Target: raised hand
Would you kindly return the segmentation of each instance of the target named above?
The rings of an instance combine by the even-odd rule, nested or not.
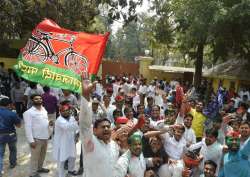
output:
[[[90,94],[93,90],[94,89],[97,82],[98,81],[94,81],[92,84],[90,81],[91,80],[85,79],[83,77],[82,82],[82,94],[88,101],[90,97]]]

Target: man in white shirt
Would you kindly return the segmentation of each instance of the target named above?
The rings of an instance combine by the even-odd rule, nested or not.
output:
[[[29,109],[32,105],[31,95],[37,94],[42,95],[44,92],[42,88],[36,83],[32,82],[30,82],[29,85],[30,86],[26,88],[24,94],[24,99],[26,103],[26,108]]]
[[[107,118],[107,111],[100,101],[96,98],[93,98],[92,101],[92,119],[93,117],[92,121],[93,123],[97,120],[103,118]]]
[[[111,122],[107,119],[99,119],[94,123],[94,127],[92,127],[92,118],[91,103],[89,103],[90,97],[89,99],[90,93],[94,87],[88,80],[84,80],[82,85],[83,91],[82,90],[83,96],[81,100],[80,115],[79,117],[80,121],[80,129],[82,137],[83,151],[84,175],[84,177],[113,177],[114,167],[119,155],[119,148],[117,144],[111,139]]]
[[[117,108],[109,102],[111,101],[111,100],[109,96],[108,95],[104,95],[103,98],[103,105],[107,112],[107,118],[112,122],[110,123],[114,123],[113,115],[113,111]]]
[[[150,170],[148,171],[146,171],[146,163],[147,163],[152,166],[153,164],[153,160],[151,159],[146,162],[146,159],[144,157],[142,151],[142,141],[141,136],[137,134],[133,134],[133,135],[129,137],[128,142],[129,146],[129,150],[124,153],[118,160],[115,166],[114,172],[114,176],[112,177],[123,177],[127,176],[132,177],[149,177],[154,176],[154,172]]]
[[[162,139],[163,137],[165,151],[166,151],[170,158],[171,159],[175,160],[179,160],[181,159],[184,152],[186,148],[187,143],[186,142],[185,137],[184,139],[183,135],[185,131],[185,127],[181,124],[176,124],[174,128],[174,136],[171,137],[168,132],[164,134],[161,135]]]
[[[141,82],[141,84],[140,84],[138,92],[144,95],[145,96],[146,96],[148,87],[146,84],[147,79],[146,81],[146,79],[142,79]]]
[[[75,138],[76,132],[79,128],[78,126],[78,122],[76,120],[72,115],[71,117],[71,107],[69,104],[65,104],[60,106],[60,115],[55,122],[54,140],[53,145],[53,154],[54,158],[57,162],[58,172],[58,177],[65,177],[64,168],[64,164],[67,159],[68,161],[68,173],[75,176],[76,175],[76,171],[74,169],[75,166],[76,152]]]
[[[184,121],[185,131],[183,137],[184,137],[186,141],[188,146],[192,144],[196,143],[196,137],[193,129],[191,128],[192,124],[193,116],[190,114],[186,114],[184,117]]]
[[[216,177],[216,174],[217,164],[211,160],[207,160],[206,162],[205,160],[204,167],[204,173],[199,177]]]
[[[208,160],[210,160],[214,161],[217,165],[216,175],[218,175],[219,169],[220,171],[220,166],[222,158],[223,152],[223,145],[220,144],[217,140],[218,135],[218,131],[214,129],[207,129],[205,133],[205,140],[204,138],[201,142],[191,145],[190,148],[191,150],[201,148],[200,152],[200,156],[204,157],[199,167],[201,173],[202,172],[204,168],[204,162]]]
[[[47,149],[47,143],[49,136],[49,124],[47,112],[43,106],[42,105],[42,99],[41,95],[37,94],[35,94],[30,97],[32,101],[33,105],[30,109],[29,109],[23,114],[25,129],[26,136],[28,141],[30,145],[31,153],[31,159],[30,164],[31,166],[30,177],[40,177],[39,173],[47,173],[50,171],[47,169],[43,168],[43,164],[45,157]]]

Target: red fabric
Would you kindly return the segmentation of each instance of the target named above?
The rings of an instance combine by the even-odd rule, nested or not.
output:
[[[183,88],[182,87],[178,85],[176,88],[176,98],[175,96],[176,102],[179,106],[180,105],[182,101],[184,93],[183,92]]]
[[[188,157],[185,155],[184,154],[183,160],[185,164],[185,165],[190,166],[195,166],[195,167],[199,165],[200,162],[199,159],[193,159],[189,157]]]
[[[124,97],[119,95],[115,97],[115,101],[123,101],[124,99]]]
[[[140,116],[136,125],[135,124],[135,128],[139,129],[143,127],[145,123],[145,117],[144,116]]]
[[[115,122],[121,124],[126,124],[128,121],[129,120],[125,117],[120,117],[116,118]]]
[[[53,21],[49,19],[45,19],[37,25],[35,29],[32,32],[32,37],[33,37],[44,44],[46,44],[42,46],[48,46],[45,40],[44,36],[41,31],[46,33],[50,36],[49,38],[50,46],[53,50],[53,51],[58,57],[58,63],[53,62],[51,51],[47,50],[50,55],[47,60],[43,62],[43,63],[58,67],[67,69],[65,62],[65,57],[70,51],[70,45],[69,41],[73,40],[72,45],[73,51],[83,57],[80,62],[85,63],[87,62],[87,70],[83,63],[79,66],[83,66],[75,72],[78,74],[83,74],[82,69],[90,74],[97,74],[106,45],[108,39],[109,33],[107,33],[104,35],[98,35],[90,34],[83,32],[77,32],[68,30],[60,27]],[[40,60],[34,57],[28,60]],[[24,53],[24,59],[25,57],[25,51],[23,48],[22,50]],[[76,59],[79,60],[81,59]]]
[[[234,90],[229,90],[228,92],[227,99],[227,103],[229,103],[231,99],[235,97],[236,94],[235,94]]]

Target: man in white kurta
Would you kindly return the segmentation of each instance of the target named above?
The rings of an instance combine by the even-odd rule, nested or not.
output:
[[[223,150],[223,145],[220,144],[217,140],[218,135],[218,131],[217,130],[209,129],[205,131],[205,137],[201,142],[194,144],[189,147],[190,150],[201,148],[200,153],[200,154],[203,158],[203,159],[200,164],[199,168],[201,172],[203,171],[204,167],[204,163],[206,160],[210,160],[214,161],[217,165],[216,175],[218,175],[220,169],[220,165],[222,160]]]
[[[146,170],[146,162],[142,153],[142,144],[140,135],[132,135],[129,139],[129,150],[122,155],[117,162],[114,172],[114,177],[124,177],[127,175],[130,177],[144,177],[144,174]]]
[[[55,129],[53,145],[53,154],[54,158],[57,162],[58,166],[58,176],[61,177],[65,177],[64,168],[64,164],[67,159],[68,161],[68,169],[69,173],[75,172],[74,171],[75,161],[76,155],[75,136],[76,132],[79,128],[77,122],[73,116],[71,116],[70,107],[69,105],[64,105],[60,107],[60,111],[61,115],[59,116],[55,122]]]
[[[117,144],[111,139],[111,122],[107,119],[100,119],[96,121],[93,128],[92,125],[92,113],[89,101],[89,94],[91,89],[93,89],[93,85],[89,83],[90,82],[85,80],[83,84],[83,95],[85,95],[81,98],[80,117],[79,115],[80,122],[80,126],[81,138],[83,146],[83,154],[84,172],[83,177],[113,177],[114,166],[118,158],[119,154],[119,148]]]
[[[191,126],[192,126],[192,124],[193,116],[190,114],[188,114],[184,116],[184,121],[185,131],[183,135],[183,136],[186,141],[188,146],[192,144],[195,144],[196,142],[196,138],[195,133]]]

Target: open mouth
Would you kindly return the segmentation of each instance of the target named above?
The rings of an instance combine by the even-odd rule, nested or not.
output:
[[[110,136],[110,133],[108,132],[104,132],[103,135],[106,136]]]

